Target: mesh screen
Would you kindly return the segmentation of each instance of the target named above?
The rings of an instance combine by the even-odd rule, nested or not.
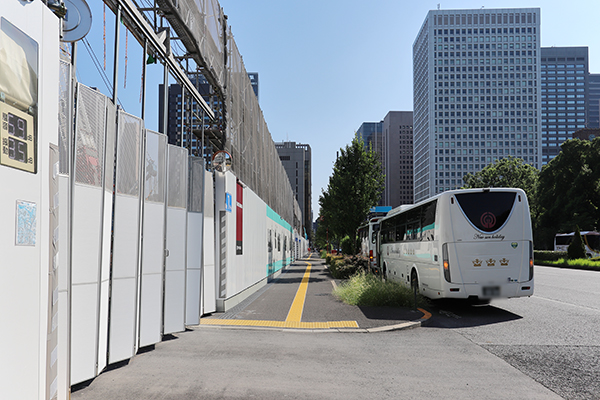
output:
[[[206,64],[206,69],[211,71],[220,86],[224,85],[224,78],[223,35],[223,12],[218,0],[181,0],[177,1],[169,0],[158,0],[157,3],[163,10],[168,10],[173,6],[175,13],[167,13],[166,17],[171,23],[175,30],[182,38],[186,46],[195,47],[199,48],[199,55]],[[188,42],[186,38],[188,32],[193,36],[194,40],[193,44]]]
[[[105,163],[106,167],[104,172],[105,174],[105,191],[112,192],[114,187],[115,165],[116,128],[116,108],[112,101],[107,101],[106,138],[106,144],[105,142],[106,152]]]
[[[144,171],[144,186],[145,200],[160,203],[165,203],[165,177],[166,173],[165,169],[166,153],[166,136],[146,129],[145,173]]]
[[[75,182],[94,186],[98,187],[102,187],[103,179],[104,155],[104,142],[106,115],[106,106],[107,100],[106,96],[79,83],[78,82],[76,114],[75,145]]]
[[[169,155],[168,160],[168,189],[167,204],[169,207],[186,208],[187,180],[187,150],[184,148],[168,145],[168,151]]]
[[[59,86],[59,172],[62,174],[69,175],[69,157],[71,145],[70,143],[72,126],[71,121],[71,65],[67,62],[61,60],[59,72],[60,77]]]
[[[116,186],[116,193],[138,197],[140,193],[141,167],[142,167],[141,156],[141,146],[142,120],[129,114],[119,111],[117,159]]]
[[[189,206],[188,209],[192,212],[202,212],[203,198],[204,193],[203,189],[204,183],[204,162],[202,158],[189,156],[189,198],[188,202]]]
[[[232,170],[237,177],[251,189],[282,217],[300,231],[301,210],[294,195],[286,172],[281,162],[252,86],[233,36],[229,29],[228,36],[228,81],[227,111],[226,150],[233,156]]]

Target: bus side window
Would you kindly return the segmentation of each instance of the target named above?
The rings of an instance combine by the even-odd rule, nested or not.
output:
[[[394,240],[396,242],[402,241],[403,239],[403,226],[396,226],[396,232]]]
[[[422,230],[423,240],[434,241],[435,224],[435,220],[436,208],[437,200],[423,206],[423,210],[421,222]]]

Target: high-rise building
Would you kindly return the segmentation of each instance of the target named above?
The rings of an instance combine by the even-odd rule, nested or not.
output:
[[[394,208],[403,204],[413,204],[414,199],[413,194],[413,112],[409,111],[390,111],[385,117],[383,121],[383,146],[385,157],[385,189],[383,195],[383,205],[387,205]]]
[[[376,152],[380,156],[380,160],[383,164],[383,148],[382,131],[382,127],[383,121],[378,122],[366,122],[362,123],[358,130],[356,131],[355,136],[361,141],[362,141],[367,149],[371,149]]]
[[[587,115],[587,128],[600,128],[600,74],[594,74],[588,74],[588,92]]]
[[[412,128],[413,118],[413,112],[390,111],[381,122],[364,122],[356,132],[356,137],[364,143],[366,147],[372,149],[378,154],[385,180],[385,188],[378,205],[396,207],[403,204],[413,204],[413,132]]]
[[[307,235],[311,236],[312,218],[312,195],[311,190],[312,186],[311,171],[311,149],[310,145],[293,142],[276,142],[275,144],[280,160],[286,171],[294,194],[302,210],[303,218],[302,223]]]
[[[364,145],[367,150],[372,149],[377,155],[382,167],[382,171],[385,175],[385,155],[382,129],[383,121],[378,122],[363,122],[355,134],[356,138],[364,143]],[[381,205],[385,205],[385,199],[383,194],[378,204]]]
[[[443,191],[462,187],[464,174],[477,172],[494,161],[509,156],[521,157],[525,162],[539,168],[541,164],[540,9],[536,8],[504,9],[482,9],[472,10],[433,10],[429,12],[413,45],[414,141],[414,201],[418,202]]]
[[[257,98],[258,100],[259,98],[259,74],[255,72],[249,72],[248,74],[252,87]]]
[[[167,129],[168,143],[191,148],[192,154],[201,155],[202,139],[193,134],[193,131],[201,132],[202,126],[202,118],[203,114],[195,100],[189,99],[186,107],[191,110],[196,111],[189,115],[190,120],[186,121],[182,121],[182,90],[181,85],[177,84],[169,84],[168,103],[168,118]],[[221,105],[210,102],[216,100],[216,97],[207,95],[210,93],[210,83],[201,75],[189,76],[190,81],[193,83],[209,106],[217,113]],[[255,94],[258,98],[259,88],[258,73],[247,73]],[[161,112],[163,100],[163,84],[159,84],[159,122],[158,126],[162,129],[163,123],[163,116]],[[205,140],[204,156],[209,156],[212,152],[212,148],[207,136]],[[208,129],[210,122],[207,116],[204,116],[204,120],[205,128]]]
[[[588,47],[543,47],[541,51],[541,110],[542,132],[542,164],[546,164],[560,152],[560,145],[565,141],[572,138],[575,131],[586,127],[588,100]]]

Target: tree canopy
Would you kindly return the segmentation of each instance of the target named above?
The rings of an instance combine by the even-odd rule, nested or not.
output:
[[[545,166],[540,173],[537,198],[538,215],[536,229],[542,238],[544,247],[550,248],[555,233],[573,232],[578,225],[582,230],[597,230],[600,220],[600,137],[591,141],[575,139],[564,142],[561,146],[561,152]]]
[[[504,158],[486,166],[480,171],[473,174],[470,173],[462,178],[465,184],[464,188],[508,187],[520,188],[524,190],[528,198],[531,205],[534,201],[535,193],[538,181],[538,177],[539,171],[534,167],[528,164],[524,163],[522,159],[511,156]]]
[[[368,215],[369,209],[377,204],[384,189],[384,177],[380,163],[376,153],[371,149],[366,149],[362,141],[354,138],[352,142],[344,148],[340,150],[341,154],[334,163],[333,172],[329,179],[327,189],[323,191],[319,198],[320,210],[320,228],[328,229],[330,238],[335,237],[339,240],[348,235],[355,243],[356,230]],[[318,232],[317,236],[322,236]]]

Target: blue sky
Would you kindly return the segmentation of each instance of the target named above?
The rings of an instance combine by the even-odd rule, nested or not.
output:
[[[260,104],[273,139],[278,142],[286,140],[309,144],[312,149],[313,214],[318,215],[318,196],[327,185],[337,151],[349,143],[363,121],[381,121],[389,111],[412,111],[412,44],[429,10],[436,9],[439,3],[442,9],[541,7],[541,46],[589,46],[590,72],[600,72],[600,36],[596,31],[600,14],[600,1],[594,0],[539,0],[535,2],[519,1],[434,1],[376,0],[369,2],[354,0],[220,0],[248,72],[259,72]],[[127,87],[124,89],[125,38],[123,33],[121,44],[119,98],[127,112],[140,116],[141,48],[130,34],[127,47]],[[162,65],[150,65],[147,104],[147,127],[157,130],[158,89],[156,85],[162,81]],[[86,38],[103,65],[103,8],[100,0],[88,0],[94,19],[90,34]],[[110,94],[93,65],[84,45],[79,44],[78,79],[89,86],[97,86],[103,93]],[[107,76],[112,83],[112,51],[114,40],[114,16],[107,8],[106,19]]]

